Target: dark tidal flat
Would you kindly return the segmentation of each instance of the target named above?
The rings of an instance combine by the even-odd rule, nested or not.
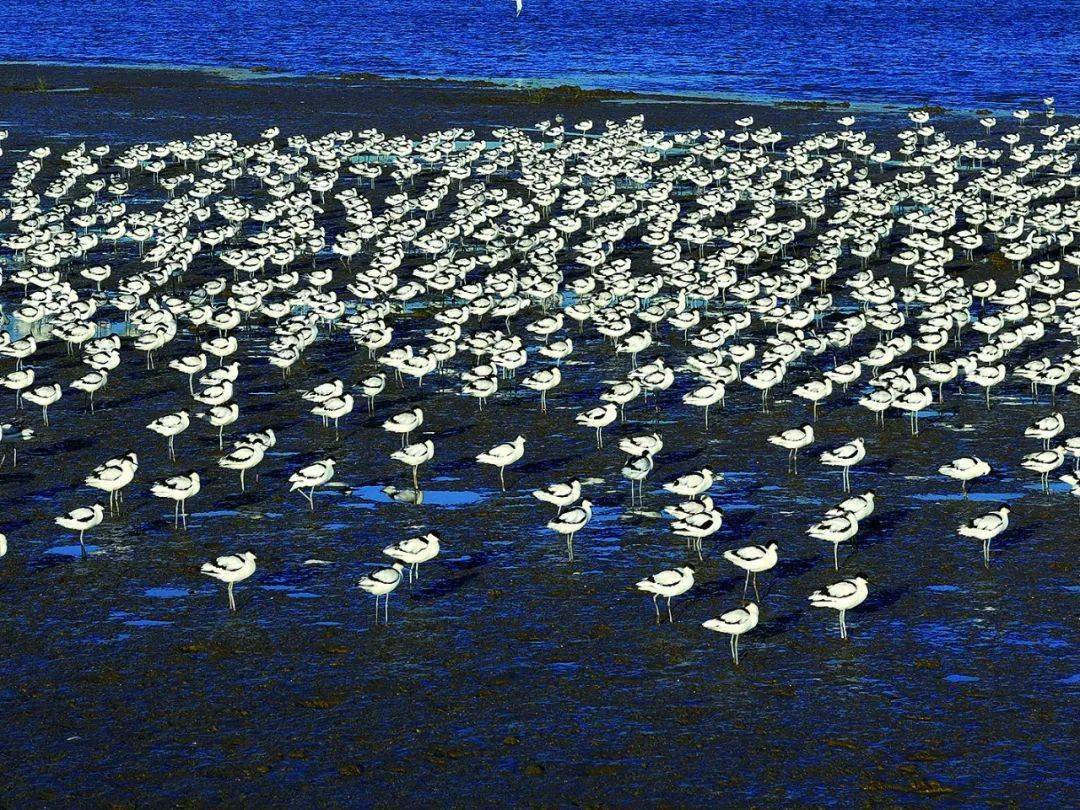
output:
[[[266,362],[266,330],[241,333],[239,401],[243,431],[274,427],[279,442],[243,495],[234,473],[218,469],[215,432],[198,423],[177,438],[178,462],[167,460],[164,440],[143,427],[153,417],[188,405],[187,380],[160,360],[152,372],[125,341],[122,370],[100,395],[94,415],[66,382],[82,369],[58,341],[45,342],[33,362],[66,384],[46,430],[32,405],[19,418],[39,432],[0,473],[0,524],[11,549],[0,561],[0,804],[12,807],[125,806],[823,806],[1074,806],[1080,802],[1077,774],[1077,504],[1058,483],[1047,496],[1018,458],[1036,447],[1023,428],[1051,410],[1016,379],[997,389],[989,412],[977,387],[947,386],[944,404],[924,412],[916,439],[903,416],[890,414],[883,429],[849,397],[832,397],[819,411],[816,452],[863,435],[868,459],[852,471],[853,490],[877,492],[878,509],[841,553],[842,569],[872,574],[871,598],[848,616],[851,640],[839,640],[834,611],[813,610],[805,597],[834,579],[830,545],[805,536],[805,528],[841,498],[840,475],[807,453],[795,478],[766,436],[809,420],[810,406],[781,385],[764,415],[756,391],[734,384],[706,430],[699,411],[681,404],[689,374],[656,401],[632,403],[600,452],[574,418],[629,367],[595,332],[567,325],[576,347],[542,416],[535,391],[504,385],[480,412],[452,374],[389,384],[370,417],[360,403],[336,436],[311,415],[297,390],[336,377],[355,382],[378,368],[343,332],[322,336],[288,380]],[[390,134],[530,124],[558,113],[601,121],[642,113],[651,129],[729,128],[743,114],[792,136],[831,127],[845,109],[612,96],[541,95],[479,85],[350,78],[235,77],[211,73],[0,65],[0,126],[11,131],[0,160],[2,177],[34,146],[165,141],[220,129],[248,141],[272,123],[288,134],[377,127]],[[719,556],[727,548],[776,541],[782,562],[762,579],[762,619],[733,668],[725,639],[701,629],[701,621],[738,605],[743,576]],[[698,562],[658,513],[675,500],[659,485],[704,465],[726,476],[711,492],[726,519]],[[94,465],[133,449],[142,463],[122,513],[88,534],[89,556],[53,519],[96,496],[81,480]],[[374,625],[372,598],[355,586],[391,542],[434,529],[443,536],[443,553],[389,600],[389,626]],[[438,454],[422,468],[423,505],[395,502],[381,488],[408,485],[408,470],[389,458],[399,440],[379,427],[385,418],[418,404]],[[571,564],[531,490],[577,475],[596,508]],[[635,580],[686,560],[698,565],[698,586],[673,602],[676,623],[656,625],[648,598],[632,589]],[[631,509],[616,438],[658,431],[666,442],[639,509]],[[171,504],[146,492],[151,481],[192,467],[208,471],[184,531],[173,530]],[[221,584],[198,574],[201,562],[248,548],[258,553],[258,572],[236,588],[239,611],[229,614]],[[1012,523],[983,567],[978,542],[956,536],[957,525],[1004,500],[1013,505]],[[300,465],[331,454],[338,460],[337,487],[316,491],[314,514],[286,482]],[[996,469],[966,502],[936,468],[960,455],[979,455]],[[474,455],[519,433],[527,438],[525,459],[507,470],[507,492]],[[436,324],[424,305],[390,317],[398,346]],[[903,110],[850,111],[871,132],[903,126]],[[981,134],[975,115],[944,114],[936,121],[954,139]],[[664,330],[651,352],[678,359],[688,351],[678,332]],[[192,286],[228,272],[205,255],[184,276]],[[1080,398],[1058,393],[1071,436],[1080,424]],[[196,352],[197,338],[182,328],[166,357]],[[110,258],[116,274],[138,269],[136,248]],[[341,207],[328,198],[324,224],[331,233],[343,227]],[[1007,264],[976,268],[1004,283],[1016,276]],[[647,263],[648,249],[632,244],[616,254]],[[40,77],[56,92],[18,91]],[[21,290],[7,283],[2,303],[11,308]],[[160,194],[144,176],[132,193]],[[6,390],[0,417],[15,414]],[[869,330],[851,351],[872,346]],[[410,254],[401,273],[424,262]],[[396,188],[380,182],[374,200]]]

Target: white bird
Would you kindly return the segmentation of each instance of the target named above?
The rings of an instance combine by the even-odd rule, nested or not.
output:
[[[169,361],[169,367],[188,376],[189,378],[189,394],[194,395],[193,381],[195,375],[205,370],[207,366],[207,359],[205,354],[201,353],[197,355],[186,356]]]
[[[662,486],[667,491],[685,498],[695,499],[709,490],[714,482],[713,472],[708,468],[702,468],[702,471],[689,473],[680,477],[673,482],[666,483]]]
[[[375,397],[385,389],[386,379],[384,374],[379,373],[370,376],[361,381],[360,385],[362,393],[368,400],[368,409],[369,413],[374,413],[374,403]]]
[[[842,501],[834,507],[826,512],[826,517],[849,516],[857,522],[861,522],[867,518],[874,512],[876,500],[875,490],[868,490],[860,495],[852,495]]]
[[[688,547],[698,552],[699,559],[703,559],[702,554],[702,541],[719,531],[723,524],[723,512],[718,509],[709,508],[673,522],[671,528],[676,535],[687,539]]]
[[[380,596],[384,598],[384,624],[388,622],[388,602],[390,594],[398,587],[402,580],[404,567],[403,563],[394,563],[391,567],[379,569],[366,576],[362,577],[357,583],[360,588],[376,597],[375,606],[376,624],[378,620],[378,609]]]
[[[541,393],[541,413],[547,413],[547,392],[558,386],[561,381],[561,372],[558,366],[539,370],[521,380],[521,385]]]
[[[907,411],[910,415],[911,421],[911,435],[919,435],[919,412],[929,406],[933,401],[933,395],[931,389],[927,387],[919,391],[910,391],[895,398],[891,404],[896,408]]]
[[[316,405],[312,409],[312,414],[321,417],[325,425],[331,418],[334,423],[335,435],[337,435],[340,419],[350,414],[354,407],[354,397],[350,394],[345,394],[341,396],[329,398]]]
[[[383,553],[409,566],[409,583],[413,582],[414,578],[418,580],[418,571],[419,565],[432,559],[440,553],[441,540],[438,534],[432,532],[425,535],[406,539],[385,548]]]
[[[129,453],[123,457],[110,460],[95,468],[84,480],[87,485],[108,493],[110,512],[119,511],[119,505],[122,500],[122,490],[132,482],[139,465],[137,454]]]
[[[850,492],[850,468],[863,460],[866,454],[864,441],[861,437],[840,446],[833,450],[822,453],[820,457],[821,462],[828,466],[837,466],[842,468],[843,476],[843,492]]]
[[[632,457],[654,457],[663,447],[663,441],[661,437],[657,432],[647,436],[630,437],[620,440],[619,447],[621,451]]]
[[[89,507],[79,507],[70,511],[65,515],[55,518],[55,523],[64,528],[78,532],[80,546],[85,555],[84,533],[98,526],[102,522],[104,515],[104,509],[99,503]]]
[[[962,483],[962,491],[965,498],[968,494],[968,482],[990,474],[992,470],[988,463],[977,457],[961,457],[939,467],[939,473]]]
[[[30,428],[16,429],[14,425],[10,423],[0,424],[0,441],[31,441],[35,436],[35,432]],[[18,449],[18,443],[12,446],[13,462],[13,468],[17,467]],[[0,467],[6,460],[6,453],[0,457]]]
[[[1060,412],[1055,412],[1049,416],[1041,418],[1025,429],[1025,437],[1041,439],[1044,450],[1049,450],[1049,442],[1064,431],[1065,424],[1063,416]]]
[[[249,578],[256,571],[256,555],[249,550],[240,555],[230,555],[219,557],[213,562],[204,563],[200,570],[203,574],[227,583],[228,604],[231,611],[236,611],[236,606],[234,596],[234,585]]]
[[[817,407],[819,402],[831,395],[833,388],[832,380],[827,377],[823,380],[812,380],[802,385],[795,387],[792,391],[793,394],[811,402],[812,404],[812,419],[816,422]]]
[[[240,441],[228,454],[220,458],[218,462],[221,468],[238,470],[240,474],[241,493],[245,491],[245,474],[247,470],[253,468],[262,462],[267,448],[264,444],[257,442],[249,443]]]
[[[1008,528],[1011,509],[1009,505],[1004,504],[998,509],[974,518],[956,530],[959,535],[980,540],[982,545],[984,563],[988,568],[991,541],[998,536]]]
[[[424,423],[424,415],[422,409],[418,407],[411,410],[398,414],[386,420],[383,424],[383,428],[389,432],[399,434],[401,438],[401,446],[405,447],[408,443],[411,432],[418,429]]]
[[[759,609],[755,603],[750,602],[743,608],[738,608],[724,613],[720,616],[703,622],[702,627],[711,631],[724,633],[730,636],[729,643],[734,665],[739,666],[739,655],[738,646],[741,635],[755,628],[759,620]]]
[[[769,436],[767,440],[772,444],[788,450],[788,469],[797,475],[797,456],[799,450],[813,443],[815,435],[813,426],[805,423],[802,427],[785,430],[778,434]]]
[[[62,395],[62,390],[60,384],[41,386],[23,393],[22,397],[32,403],[42,407],[43,422],[46,427],[49,426],[48,411],[49,406],[58,401]]]
[[[229,402],[231,403],[213,406],[209,411],[195,414],[196,418],[207,420],[213,426],[218,428],[219,450],[223,449],[223,435],[224,427],[234,423],[239,417],[239,408],[236,402]]]
[[[641,591],[652,594],[658,624],[662,620],[657,601],[661,597],[666,598],[669,617],[669,621],[673,621],[671,609],[671,599],[687,592],[694,584],[694,569],[691,565],[675,569],[665,570],[637,582],[635,587]]]
[[[816,539],[823,540],[833,543],[834,547],[834,569],[839,571],[838,554],[839,544],[848,540],[855,536],[858,530],[858,521],[850,515],[837,515],[839,516],[828,517],[813,525],[807,530],[807,534]]]
[[[186,529],[186,500],[197,494],[201,488],[201,482],[199,474],[193,470],[188,473],[172,476],[154,483],[151,487],[151,493],[160,498],[174,500],[175,504],[174,513],[174,527],[179,525],[182,518],[184,528]]]
[[[848,639],[846,624],[846,612],[856,607],[864,602],[868,595],[868,581],[862,574],[850,579],[841,580],[811,594],[809,600],[814,607],[836,609],[839,613],[840,630],[842,639]]]
[[[499,471],[501,489],[505,491],[504,471],[506,467],[521,459],[524,453],[525,438],[519,435],[511,442],[500,444],[485,453],[481,453],[475,457],[478,462],[498,467]]]
[[[1021,466],[1030,471],[1039,473],[1044,494],[1049,494],[1049,475],[1064,463],[1065,455],[1064,447],[1060,446],[1053,448],[1025,455],[1021,461]]]
[[[418,478],[418,467],[434,457],[434,445],[430,439],[422,443],[410,444],[399,450],[391,453],[391,458],[412,467],[412,474],[414,489],[419,491]]]
[[[603,406],[598,406],[577,415],[574,419],[578,425],[595,429],[596,447],[602,450],[603,444],[602,429],[614,422],[619,412],[618,407],[613,403],[609,403]]]
[[[643,486],[644,482],[653,469],[654,463],[651,456],[645,455],[630,459],[621,469],[622,476],[629,480],[631,485],[631,507],[643,503]]]
[[[305,466],[290,476],[289,481],[291,485],[290,491],[299,491],[308,500],[311,511],[314,511],[313,495],[316,488],[329,482],[333,478],[336,461],[332,456],[327,459]],[[304,492],[306,488],[308,492]]]
[[[581,485],[577,478],[565,483],[556,483],[532,492],[533,496],[539,500],[557,506],[558,514],[561,515],[562,509],[577,502],[581,495]]]
[[[174,441],[175,437],[187,429],[191,423],[188,411],[181,410],[174,413],[167,414],[154,420],[145,427],[150,430],[168,439],[167,452],[169,459],[176,460]]]
[[[746,572],[743,594],[744,598],[752,577],[755,591],[755,598],[760,601],[756,580],[757,573],[771,570],[778,562],[778,545],[774,542],[766,546],[762,545],[753,545],[725,551],[723,557]]]
[[[592,503],[588,500],[582,500],[578,505],[571,508],[546,524],[548,528],[566,537],[569,562],[574,560],[573,543],[574,537],[592,518]]]

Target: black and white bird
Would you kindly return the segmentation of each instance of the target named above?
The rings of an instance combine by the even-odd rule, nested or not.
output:
[[[183,409],[178,412],[167,414],[154,420],[146,426],[150,430],[168,439],[168,458],[176,461],[176,455],[174,443],[175,437],[187,429],[191,423],[188,411]]]
[[[581,495],[581,482],[576,478],[564,483],[556,483],[535,491],[531,494],[537,499],[557,507],[557,514],[561,515],[563,509],[577,502]]]
[[[815,436],[813,426],[809,423],[797,428],[789,429],[768,437],[770,443],[788,450],[788,468],[794,475],[798,475],[797,466],[797,458],[799,450],[813,443]]]
[[[857,534],[859,526],[858,522],[852,515],[842,514],[824,518],[807,529],[807,534],[816,539],[828,541],[834,545],[834,569],[839,571],[838,552],[839,544],[849,540]]]
[[[979,478],[991,474],[992,470],[990,465],[980,458],[973,456],[959,458],[939,467],[939,473],[955,480],[959,480],[962,485],[962,492],[965,498],[968,496],[968,483]]]
[[[403,578],[404,564],[395,562],[392,566],[376,570],[370,574],[363,577],[358,581],[358,586],[363,590],[375,596],[375,610],[376,624],[378,621],[378,610],[380,597],[384,602],[384,624],[388,623],[388,602],[390,594],[397,588]]]
[[[1008,527],[1011,508],[1008,504],[1003,504],[998,509],[974,518],[957,529],[959,535],[980,540],[982,545],[984,565],[989,566],[991,541],[1004,532]]]
[[[383,423],[383,428],[389,432],[398,434],[401,438],[401,447],[403,448],[408,444],[411,432],[418,429],[424,423],[424,414],[422,409],[418,407],[411,410],[392,416]]]
[[[1039,451],[1025,455],[1021,461],[1021,466],[1025,469],[1039,474],[1043,492],[1049,495],[1049,475],[1064,463],[1065,453],[1063,446],[1059,446],[1051,449]]]
[[[239,470],[240,477],[241,492],[246,492],[245,475],[246,471],[255,467],[263,461],[267,447],[261,442],[242,442],[237,442],[233,450],[218,460],[219,466],[226,469]]]
[[[706,467],[697,472],[688,473],[671,482],[663,484],[663,488],[673,494],[686,498],[694,499],[710,490],[715,480],[712,470]]]
[[[497,445],[490,450],[476,456],[476,460],[481,463],[498,467],[501,490],[506,491],[504,475],[505,468],[521,459],[524,453],[525,445],[525,438],[519,435],[513,441]]]
[[[412,477],[414,490],[419,490],[418,477],[418,469],[420,465],[432,459],[435,453],[434,445],[432,440],[426,440],[426,442],[410,444],[399,450],[391,453],[391,458],[412,467]]]
[[[632,457],[654,457],[663,447],[663,439],[657,432],[650,435],[624,438],[618,443],[621,451]]]
[[[592,503],[587,499],[581,501],[578,505],[561,512],[558,517],[548,522],[546,527],[561,535],[565,536],[569,561],[573,561],[574,557],[573,541],[576,533],[586,526],[592,518]]]
[[[858,575],[852,578],[841,580],[811,594],[809,600],[814,607],[835,609],[839,612],[840,635],[843,640],[848,638],[846,623],[846,612],[856,607],[864,602],[868,595],[868,579],[862,575]]]
[[[201,489],[201,480],[199,474],[194,471],[169,477],[154,483],[151,487],[152,494],[160,498],[174,500],[174,527],[179,525],[182,520],[184,529],[186,529],[186,500],[198,494]]]
[[[684,594],[693,587],[695,570],[692,566],[685,566],[676,569],[666,570],[657,573],[637,582],[635,587],[641,591],[652,594],[656,616],[657,624],[662,620],[657,601],[661,597],[666,599],[669,618],[669,622],[673,622],[673,616],[671,610],[671,598]]]
[[[778,544],[774,542],[767,545],[751,545],[732,550],[725,551],[723,555],[725,559],[746,572],[743,594],[744,598],[752,578],[755,592],[755,598],[760,602],[756,579],[758,573],[770,570],[778,563]]]
[[[80,546],[85,555],[84,536],[86,532],[96,527],[102,522],[104,515],[104,509],[99,503],[89,507],[79,507],[62,516],[55,518],[55,523],[64,528],[78,532]]]
[[[602,406],[598,406],[577,415],[574,421],[579,425],[594,429],[597,449],[603,449],[603,440],[602,429],[615,421],[619,413],[618,407],[613,402]]]
[[[713,631],[728,634],[730,648],[734,665],[739,666],[739,642],[741,635],[755,628],[759,620],[759,608],[755,603],[751,602],[744,607],[725,612],[716,618],[710,619],[702,623],[703,628]]]
[[[852,441],[840,446],[833,450],[822,453],[820,459],[823,465],[841,467],[843,475],[843,492],[850,492],[850,469],[864,459],[866,454],[865,446],[863,438],[858,438]]]
[[[137,454],[132,452],[120,458],[112,459],[93,469],[89,475],[84,479],[86,484],[91,487],[108,493],[110,513],[117,511],[122,500],[122,492],[125,487],[132,482],[139,466]]]
[[[310,509],[314,511],[313,497],[315,489],[326,484],[331,481],[334,475],[336,460],[332,456],[326,459],[306,466],[297,471],[289,479],[290,485],[290,491],[300,491],[308,502]]]
[[[441,539],[437,533],[432,532],[425,535],[406,539],[385,548],[383,553],[409,566],[409,582],[412,583],[414,579],[418,580],[418,573],[419,565],[432,559],[440,553],[441,545]]]
[[[227,593],[229,608],[232,612],[237,609],[234,597],[234,585],[249,578],[256,571],[256,555],[249,550],[239,555],[230,555],[219,557],[213,562],[204,563],[200,570],[203,574],[227,583]]]

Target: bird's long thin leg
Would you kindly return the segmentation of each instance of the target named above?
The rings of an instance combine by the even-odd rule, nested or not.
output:
[[[671,599],[669,596],[667,599],[667,605],[669,616],[669,622],[673,624],[673,617],[671,609]]]
[[[760,603],[760,597],[756,580],[756,571],[753,574],[753,583],[755,591],[755,595],[756,601]]]
[[[388,607],[389,593],[384,598],[384,624],[388,624]]]
[[[658,606],[658,594],[654,594],[653,600],[654,602],[654,607],[656,611],[657,623],[660,624],[660,614]]]
[[[745,598],[746,593],[748,588],[751,572],[747,569],[744,585],[743,597]]]
[[[839,570],[838,561],[838,551],[839,543],[834,543],[834,569],[838,571]]]

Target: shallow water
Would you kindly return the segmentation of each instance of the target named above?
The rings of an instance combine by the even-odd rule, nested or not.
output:
[[[120,0],[25,0],[0,4],[0,27],[14,35],[0,38],[0,59],[157,65],[203,65],[330,73],[353,71],[394,75],[546,80],[642,91],[679,91],[778,99],[820,99],[907,104],[929,102],[969,108],[1040,104],[1042,96],[1055,96],[1063,109],[1074,109],[1080,100],[1080,39],[1075,32],[1077,9],[1074,0],[978,2],[974,0],[912,0],[903,4],[881,0],[790,0],[786,2],[713,0],[596,0],[570,3],[553,0],[525,0],[522,16],[513,17],[514,0],[364,0],[256,0],[210,3],[199,0],[160,0],[136,12]]]
[[[165,441],[143,429],[151,417],[189,403],[186,378],[129,350],[91,416],[82,396],[66,390],[45,431],[35,410],[18,415],[39,437],[21,447],[19,468],[0,467],[0,525],[11,545],[0,565],[1,704],[5,718],[3,799],[15,804],[135,802],[282,803],[282,796],[324,804],[475,803],[478,781],[496,802],[650,804],[826,804],[1009,801],[1057,807],[1080,799],[1071,767],[1075,751],[1072,712],[1080,679],[1076,626],[1076,503],[1056,483],[1050,496],[1016,462],[1039,443],[1022,438],[1023,427],[1050,409],[1030,401],[1021,382],[1002,385],[989,412],[975,389],[960,397],[952,386],[913,439],[905,417],[890,414],[883,429],[855,403],[859,385],[820,410],[816,451],[863,434],[869,456],[852,474],[854,490],[876,489],[879,509],[840,555],[843,571],[871,576],[871,598],[848,617],[851,641],[839,641],[835,614],[810,608],[806,595],[834,579],[830,545],[805,537],[805,527],[841,498],[840,474],[801,454],[799,477],[785,474],[785,455],[764,438],[811,417],[802,401],[779,402],[761,415],[757,393],[736,383],[705,431],[700,412],[681,405],[689,374],[650,405],[631,404],[627,423],[606,429],[603,452],[572,417],[594,403],[602,381],[622,378],[628,364],[593,334],[570,332],[578,348],[542,417],[536,393],[504,386],[480,413],[449,375],[387,389],[370,417],[358,407],[336,436],[302,408],[298,390],[337,376],[356,381],[375,368],[342,334],[321,338],[287,386],[264,360],[265,342],[242,333],[241,419],[225,436],[274,426],[280,442],[242,495],[235,473],[216,470],[217,433],[198,422],[177,439],[178,463],[165,459]],[[743,577],[719,556],[725,548],[774,540],[782,551],[777,570],[760,578],[763,621],[741,644],[742,667],[732,668],[726,644],[699,623],[740,603]],[[55,516],[94,497],[81,478],[93,465],[134,447],[143,462],[123,512],[88,534],[88,556],[52,522]],[[657,513],[675,500],[659,485],[707,464],[725,477],[712,490],[726,520],[699,562]],[[443,536],[443,553],[390,599],[390,626],[373,625],[373,600],[354,586],[393,541],[434,529]],[[385,487],[411,488],[409,471],[388,458],[400,441],[380,428],[383,419],[420,404],[438,455],[420,470],[423,505],[396,500]],[[544,527],[555,511],[530,497],[532,488],[578,475],[597,510],[567,563],[563,542]],[[685,561],[698,566],[698,586],[674,603],[675,625],[655,625],[650,600],[631,588],[641,576]],[[616,439],[655,431],[666,439],[640,508],[631,509]],[[173,530],[171,506],[148,495],[150,480],[195,466],[206,472],[205,489],[190,505],[187,531]],[[236,590],[239,612],[227,612],[223,587],[197,573],[201,561],[248,547],[258,553],[259,572]],[[1004,499],[1014,504],[1012,528],[994,543],[990,568],[982,566],[978,544],[955,535],[956,526]],[[315,513],[285,482],[298,466],[331,453],[339,460],[339,486],[315,493]],[[969,500],[935,472],[942,462],[974,452],[999,471],[974,485]],[[520,432],[527,437],[526,457],[507,472],[507,493],[474,455]],[[64,384],[83,369],[52,341],[34,362]],[[432,319],[419,310],[394,318],[395,342],[407,342]],[[688,351],[680,335],[664,334],[643,360],[663,353],[673,366]],[[1071,432],[1080,420],[1075,396],[1058,400]],[[166,355],[190,354],[196,341],[184,330]],[[1014,358],[1066,348],[1052,336]],[[187,277],[192,285],[221,271],[202,261]],[[113,265],[122,274],[138,267],[131,251]],[[813,373],[800,365],[785,390]],[[964,348],[982,339],[968,330]]]

